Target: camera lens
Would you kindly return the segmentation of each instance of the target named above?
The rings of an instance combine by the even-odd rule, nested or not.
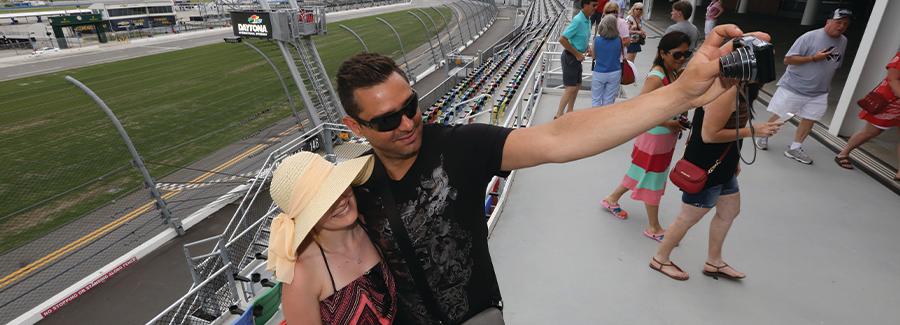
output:
[[[742,47],[720,58],[720,67],[721,75],[727,78],[736,79],[743,81],[749,81],[755,78],[756,59],[752,51],[747,48]]]

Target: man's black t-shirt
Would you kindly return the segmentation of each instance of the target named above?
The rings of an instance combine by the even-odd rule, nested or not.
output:
[[[484,212],[485,190],[493,176],[507,176],[500,169],[504,143],[511,129],[479,124],[452,127],[429,125],[424,126],[421,148],[413,165],[400,181],[390,181],[393,198],[436,300],[451,323],[458,323],[489,307],[498,305],[501,298],[487,243],[488,231]],[[371,238],[380,248],[395,275],[400,299],[397,320],[399,324],[434,324],[441,318],[430,314],[410,275],[403,256],[398,249],[383,208],[381,190],[376,187],[381,181],[373,178],[355,190],[358,205]]]

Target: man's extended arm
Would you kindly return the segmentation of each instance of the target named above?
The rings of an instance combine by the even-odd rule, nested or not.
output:
[[[549,123],[528,128],[517,129],[511,132],[505,143],[501,169],[506,171],[549,163],[562,163],[595,155],[619,145],[650,129],[677,114],[708,103],[718,97],[734,82],[719,81],[719,57],[731,51],[731,42],[725,43],[725,39],[738,37],[744,34],[736,25],[721,25],[716,27],[692,59],[687,68],[678,80],[670,85],[627,101],[603,107],[578,111],[566,115]],[[768,40],[768,35],[760,33],[756,37]]]

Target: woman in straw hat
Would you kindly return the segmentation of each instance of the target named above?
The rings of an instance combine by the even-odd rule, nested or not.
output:
[[[364,183],[371,174],[373,163],[370,155],[333,165],[318,155],[310,152],[301,152],[285,159],[274,172],[271,188],[271,196],[282,212],[273,220],[270,240],[268,270],[273,271],[276,279],[283,283],[282,301],[285,320],[290,324],[391,324],[397,311],[395,282],[387,266],[361,226],[355,198],[350,186]]]

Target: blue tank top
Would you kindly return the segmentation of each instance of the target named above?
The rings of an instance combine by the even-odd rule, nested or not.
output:
[[[618,37],[606,39],[601,36],[596,36],[594,40],[595,65],[593,71],[595,72],[604,73],[617,71],[621,71],[621,63],[620,58],[622,51],[621,39]]]

